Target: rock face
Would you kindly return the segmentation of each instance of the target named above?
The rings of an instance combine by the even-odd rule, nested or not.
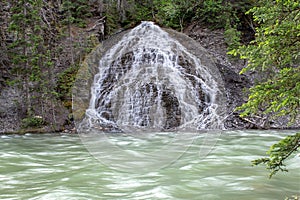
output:
[[[245,121],[239,117],[239,113],[235,111],[235,108],[242,105],[247,99],[246,96],[245,89],[250,87],[251,83],[247,76],[238,74],[229,67],[221,64],[220,63],[216,63],[222,75],[224,82],[226,90],[227,104],[226,103],[227,109],[227,116],[225,120],[225,125],[226,129],[235,129],[254,128],[253,125],[246,121]]]
[[[224,119],[227,114],[226,107],[226,92],[223,79],[212,56],[195,41],[183,34],[170,30],[163,30],[149,21],[142,24],[130,31],[123,34],[121,41],[111,37],[109,45],[105,43],[94,51],[84,64],[82,74],[88,74],[88,77],[95,77],[93,81],[86,79],[84,86],[82,78],[78,79],[75,93],[86,95],[74,97],[75,112],[81,113],[74,118],[79,121],[83,119],[80,127],[84,129],[99,127],[103,129],[128,130],[132,127],[135,129],[157,130],[157,131],[173,129],[179,130],[186,129],[197,129],[224,128]],[[94,60],[100,60],[98,71],[95,75],[95,67],[99,64]],[[78,112],[79,104],[82,110]],[[114,46],[111,41],[115,41]]]
[[[255,81],[261,80],[261,74],[255,73],[248,73],[241,75],[238,73],[245,67],[246,63],[245,61],[234,58],[228,57],[227,52],[227,48],[224,37],[224,30],[210,30],[206,28],[202,27],[198,24],[192,24],[186,28],[184,32],[189,36],[202,45],[215,59],[220,72],[222,75],[225,85],[227,97],[227,104],[228,116],[225,122],[225,127],[229,129],[257,128],[262,129],[277,128],[299,128],[299,120],[292,125],[288,125],[289,117],[281,117],[276,120],[272,121],[265,121],[269,118],[265,116],[255,117],[257,118],[242,119],[239,117],[239,113],[235,111],[235,108],[239,106],[247,100],[247,88],[251,87]],[[249,33],[247,40],[254,39],[252,34]]]
[[[232,58],[228,57],[227,52],[227,48],[224,37],[224,30],[210,30],[206,28],[202,27],[198,24],[192,24],[184,30],[185,34],[192,38],[201,45],[207,50],[209,54],[213,56],[216,64],[222,76],[224,83],[226,92],[227,102],[226,104],[227,108],[227,116],[225,120],[225,128],[230,129],[256,128],[253,124],[243,120],[239,117],[239,113],[235,111],[235,108],[243,104],[247,100],[247,96],[246,89],[252,86],[253,77],[249,74],[243,75],[238,74],[245,65],[245,62],[236,58]]]
[[[44,108],[44,113],[43,117],[37,115],[34,117],[40,118],[44,121],[43,126],[33,127],[22,127],[22,121],[26,116],[26,110],[24,107],[24,92],[17,87],[9,87],[5,87],[1,88],[0,95],[0,134],[15,133],[38,132],[36,133],[43,132],[48,132],[61,131],[66,128],[73,129],[65,123],[68,118],[68,113],[67,109],[62,106],[61,102],[55,102],[56,104],[52,107]],[[55,121],[53,121],[53,116],[55,113]],[[42,108],[37,106],[39,110]]]
[[[0,106],[1,104],[0,111],[0,134],[3,133],[12,132],[18,129],[20,125],[21,117],[22,117],[20,113],[22,113],[21,107],[20,107],[18,103],[19,103],[20,97],[22,93],[16,88],[10,87],[12,88],[1,88],[0,97]]]

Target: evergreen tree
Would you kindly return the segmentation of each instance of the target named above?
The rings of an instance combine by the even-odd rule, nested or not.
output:
[[[16,84],[25,91],[25,98],[26,118],[30,119],[37,115],[45,116],[47,108],[55,105],[51,102],[55,100],[54,91],[53,74],[52,74],[54,63],[51,59],[55,57],[54,45],[57,35],[55,17],[52,11],[52,6],[50,2],[40,0],[30,1],[20,0],[11,2],[11,19],[9,27],[10,34],[14,35],[13,43],[9,47],[9,55],[12,61],[13,68],[12,72],[15,76],[15,79],[11,82]]]
[[[0,33],[0,71],[2,72],[0,76],[0,88],[5,85],[6,85],[6,80],[8,77],[8,72],[10,64],[10,61],[8,55],[8,45],[10,40],[9,36],[7,32],[8,26],[9,10],[9,6],[7,2],[8,1],[1,1],[0,4],[0,28],[1,26]]]

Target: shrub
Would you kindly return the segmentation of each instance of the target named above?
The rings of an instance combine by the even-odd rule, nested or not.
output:
[[[36,127],[43,127],[41,126],[45,125],[44,119],[40,116],[32,116],[34,117],[29,117],[22,119],[21,123],[21,127],[23,128]]]

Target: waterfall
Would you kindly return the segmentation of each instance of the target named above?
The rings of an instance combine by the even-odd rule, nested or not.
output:
[[[218,129],[223,128],[222,104],[220,96],[223,95],[218,78],[212,74],[210,69],[201,62],[201,58],[197,57],[188,51],[180,42],[173,38],[165,31],[158,26],[151,22],[142,22],[141,24],[130,31],[116,44],[103,55],[99,62],[99,72],[95,75],[93,84],[91,88],[91,98],[89,107],[86,111],[85,117],[81,125],[86,129],[93,128],[111,131],[132,131],[141,130],[150,131],[204,129]]]

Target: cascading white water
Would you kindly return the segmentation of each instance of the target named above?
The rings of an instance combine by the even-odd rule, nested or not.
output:
[[[170,37],[169,34],[156,25],[151,22],[143,22],[128,33],[102,57],[99,63],[99,73],[95,75],[94,81],[91,91],[91,96],[90,105],[86,112],[86,116],[83,123],[85,127],[92,128],[99,128],[109,130],[129,131],[138,130],[155,130],[160,131],[164,130],[199,129],[208,129],[223,128],[222,117],[220,114],[219,97],[220,93],[218,80],[211,75],[207,67],[201,64],[201,59],[188,52],[186,48],[176,40]]]

